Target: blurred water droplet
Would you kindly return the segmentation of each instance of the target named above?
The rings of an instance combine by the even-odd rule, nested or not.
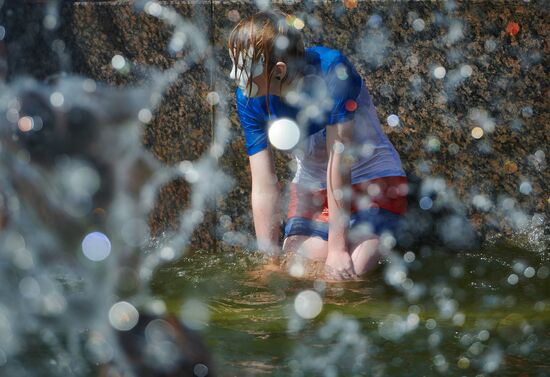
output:
[[[460,369],[468,369],[470,365],[470,363],[469,359],[465,357],[462,357],[458,360],[457,365]]]
[[[207,326],[210,319],[210,311],[207,305],[201,301],[197,299],[189,299],[184,302],[181,309],[180,318],[184,323],[184,324],[190,328],[196,330],[200,330]]]
[[[392,114],[387,117],[387,124],[391,127],[395,127],[399,125],[400,121],[399,117],[397,115],[393,114]]]
[[[433,70],[433,76],[437,79],[442,79],[444,78],[446,74],[446,69],[440,65]]]
[[[476,139],[481,139],[479,138],[483,137],[484,132],[482,128],[480,127],[474,127],[471,132],[472,137]]]
[[[414,30],[418,32],[423,31],[425,27],[425,23],[423,19],[418,18],[414,20],[412,24]]]
[[[125,301],[121,301],[114,304],[110,309],[108,315],[111,326],[120,331],[127,331],[132,329],[138,322],[139,318],[139,314],[136,308],[131,304]]]
[[[284,118],[274,121],[270,126],[268,132],[268,137],[271,144],[276,148],[280,150],[289,150],[295,147],[298,142],[300,138],[300,130],[297,124],[293,120]]]
[[[142,108],[138,113],[138,120],[143,123],[146,124],[150,123],[152,119],[153,116],[151,112],[148,108]]]
[[[535,276],[535,269],[533,267],[529,266],[524,271],[524,276],[528,278],[531,278]]]
[[[218,93],[214,91],[213,92],[209,92],[207,95],[207,100],[209,104],[213,106],[218,104],[220,101],[220,97]]]
[[[525,181],[520,184],[519,190],[522,194],[527,195],[528,195],[532,193],[532,187],[530,183],[530,182]]]
[[[145,12],[151,15],[151,16],[158,17],[162,14],[162,9],[163,9],[161,5],[155,1],[148,1],[145,6],[144,8]]]
[[[471,76],[473,72],[473,70],[471,66],[467,64],[465,64],[460,67],[460,75],[465,78],[467,78]]]
[[[19,284],[19,290],[22,296],[31,299],[38,298],[40,294],[40,287],[38,283],[34,278],[28,276],[21,279],[21,280]]]
[[[487,52],[491,52],[495,50],[497,46],[497,45],[496,41],[492,39],[489,39],[485,41],[484,45],[485,49]]]
[[[64,103],[64,99],[65,101],[63,94],[59,92],[53,92],[50,97],[50,103],[55,107],[61,107]]]
[[[415,260],[415,256],[414,252],[410,251],[408,251],[404,254],[403,258],[407,263],[411,263]]]
[[[532,117],[533,115],[533,109],[529,106],[525,106],[527,107],[523,107],[521,111],[523,117],[528,118]]]
[[[294,303],[294,308],[297,314],[301,317],[305,319],[311,319],[316,317],[322,311],[323,303],[321,296],[316,292],[312,290],[306,290],[299,293],[296,297]]]
[[[199,363],[193,367],[193,372],[196,377],[206,377],[208,374],[209,369],[208,368],[205,364]]]
[[[82,244],[82,250],[84,255],[89,259],[96,262],[105,260],[109,255],[111,251],[111,243],[108,237],[104,234],[100,232],[92,232],[84,237]]]
[[[517,275],[515,274],[510,274],[507,279],[507,281],[510,285],[514,285],[518,283],[519,279]]]
[[[422,197],[419,201],[419,205],[421,209],[426,210],[428,210],[432,208],[433,202],[431,198],[429,197]]]
[[[116,54],[118,55],[114,55],[111,61],[112,67],[117,70],[121,70],[125,67],[126,63],[126,61],[124,57],[120,55]]]
[[[34,122],[33,118],[28,116],[25,116],[20,118],[18,122],[17,121],[19,130],[23,132],[27,132],[31,131],[34,127]]]

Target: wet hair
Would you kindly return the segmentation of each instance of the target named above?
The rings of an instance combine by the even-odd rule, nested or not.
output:
[[[253,49],[251,72],[247,72],[249,78],[262,54],[265,62],[265,69],[268,73],[267,80],[268,95],[272,76],[275,72],[275,66],[277,62],[284,62],[287,66],[287,74],[281,80],[281,85],[287,81],[291,81],[303,71],[305,61],[304,44],[301,31],[293,26],[295,17],[276,10],[271,10],[257,13],[239,22],[230,33],[227,46],[234,61],[237,62],[240,52],[246,57],[249,49]],[[251,83],[249,82],[246,90],[251,90]]]

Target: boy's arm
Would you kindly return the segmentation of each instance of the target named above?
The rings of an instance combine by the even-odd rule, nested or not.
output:
[[[254,224],[259,249],[273,255],[279,254],[280,249],[278,245],[280,224],[280,189],[275,170],[273,156],[269,147],[249,157],[252,180],[252,195],[251,199]]]
[[[351,180],[351,169],[353,162],[351,151],[354,121],[350,120],[345,122],[327,126],[327,152],[329,156],[327,168],[327,192],[329,216],[328,256],[326,262],[327,272],[336,278],[351,278],[356,276],[347,243],[347,237],[350,212]]]

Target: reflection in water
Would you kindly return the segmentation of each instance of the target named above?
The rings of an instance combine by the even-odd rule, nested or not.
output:
[[[208,303],[210,322],[203,331],[206,341],[212,344],[216,360],[227,366],[227,373],[251,376],[264,373],[272,375],[402,375],[405,367],[410,376],[430,375],[438,372],[451,375],[494,373],[498,370],[518,374],[528,369],[531,375],[543,375],[550,366],[545,355],[549,345],[550,307],[549,268],[543,261],[546,254],[502,244],[494,244],[479,251],[451,254],[443,250],[424,250],[412,258],[409,250],[401,254],[406,266],[406,278],[400,286],[384,285],[387,264],[362,281],[333,283],[312,279],[298,279],[265,265],[262,256],[245,253],[220,253],[198,252],[183,261],[161,269],[153,283],[154,289],[176,309],[180,304],[181,297],[199,297]],[[296,302],[297,297],[310,290],[316,292],[322,300],[322,311],[312,319],[300,315]],[[518,281],[511,285],[508,279],[510,273],[516,273]],[[422,286],[421,293],[412,295],[409,291]]]

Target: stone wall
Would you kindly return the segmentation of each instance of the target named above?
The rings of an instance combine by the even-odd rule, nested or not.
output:
[[[405,3],[369,1],[317,2],[282,1],[271,4],[305,21],[304,31],[308,45],[320,44],[342,50],[356,66],[370,90],[385,130],[401,155],[405,169],[413,181],[439,176],[455,190],[465,207],[468,218],[481,234],[491,231],[508,232],[536,212],[547,219],[550,213],[550,199],[548,162],[550,139],[548,68],[549,35],[548,14],[543,1],[519,2],[431,2]],[[162,1],[161,5],[172,7],[182,16],[204,31],[212,45],[206,54],[214,59],[214,67],[206,58],[175,79],[156,110],[152,121],[144,128],[143,143],[158,159],[167,164],[196,160],[205,153],[214,136],[218,106],[207,101],[207,94],[214,91],[230,102],[231,139],[219,161],[222,170],[234,178],[235,186],[226,196],[218,198],[194,237],[194,248],[220,247],[227,244],[250,245],[252,232],[250,213],[250,180],[244,144],[231,95],[233,88],[227,77],[230,65],[225,46],[227,36],[237,21],[259,10],[255,2],[185,1]],[[26,37],[25,42],[51,54],[43,45],[49,43],[58,54],[47,60],[56,64],[37,64],[32,58],[25,67],[11,58],[12,75],[24,71],[44,76],[62,69],[116,85],[140,83],[143,79],[136,75],[116,72],[110,61],[117,53],[136,65],[170,69],[185,53],[172,54],[166,49],[173,29],[154,17],[135,10],[131,3],[123,1],[82,1],[62,4],[60,11],[62,23],[41,35],[47,35],[39,45]],[[189,186],[183,179],[165,185],[159,194],[157,206],[149,217],[154,235],[176,227],[178,214],[188,205]],[[277,155],[277,169],[285,182],[291,173],[287,156]],[[38,20],[43,19],[46,5],[20,5],[17,11],[29,6]],[[528,216],[518,220],[506,215],[515,207]],[[387,126],[386,119],[393,114],[401,120],[397,127]],[[44,29],[43,22],[34,28]]]

